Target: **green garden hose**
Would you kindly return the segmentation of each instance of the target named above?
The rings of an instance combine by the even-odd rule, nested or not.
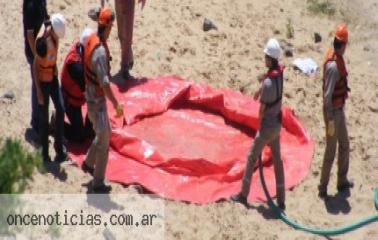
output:
[[[369,224],[374,222],[378,222],[378,213],[369,217],[363,219],[350,225],[335,229],[328,229],[328,230],[316,228],[309,227],[301,225],[290,219],[281,209],[276,206],[271,197],[268,191],[265,181],[263,173],[263,168],[261,156],[259,158],[259,169],[261,184],[262,182],[263,189],[268,201],[268,205],[273,209],[277,216],[283,221],[290,226],[296,229],[307,232],[320,235],[337,235],[346,233],[352,231]],[[378,187],[375,191],[375,206],[378,211]]]

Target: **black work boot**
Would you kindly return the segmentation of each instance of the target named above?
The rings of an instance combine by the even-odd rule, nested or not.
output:
[[[69,156],[68,156],[66,148],[63,145],[62,148],[60,151],[58,151],[56,156],[54,160],[57,163],[61,163],[65,161],[68,161],[69,160]]]
[[[232,195],[230,198],[231,201],[237,202],[242,204],[246,206],[248,205],[248,201],[246,197],[240,192],[241,193],[235,194],[237,195]]]
[[[107,194],[111,192],[112,188],[110,185],[107,185],[103,183],[104,184],[102,184],[98,186],[93,186],[92,192],[96,194]]]

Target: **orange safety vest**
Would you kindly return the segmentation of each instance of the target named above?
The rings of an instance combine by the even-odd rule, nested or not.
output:
[[[108,51],[107,46],[102,43],[96,33],[93,33],[88,39],[86,46],[84,46],[84,68],[85,80],[86,84],[91,85],[95,85],[96,91],[96,95],[98,96],[102,96],[104,95],[103,91],[98,82],[96,73],[91,68],[91,60],[93,52],[100,46],[102,45],[105,47],[107,58],[108,65],[110,65],[109,60],[109,55]]]
[[[77,63],[82,64],[82,58],[79,53],[78,54],[77,48],[80,43],[79,42],[75,42],[71,47],[65,59],[61,75],[62,93],[65,100],[71,105],[75,107],[80,107],[84,105],[85,103],[85,97],[79,86],[69,73],[68,70],[68,66],[73,63]]]
[[[335,61],[340,75],[340,79],[336,82],[334,90],[332,96],[332,104],[334,108],[339,108],[345,105],[345,101],[348,97],[348,91],[350,90],[348,86],[348,82],[347,80],[348,74],[343,57],[335,54],[333,49],[331,47],[327,52],[324,59],[323,70],[323,92],[324,94],[326,81],[325,76],[326,66],[328,62]]]
[[[43,82],[49,82],[53,81],[56,64],[57,58],[57,51],[58,45],[51,35],[45,35],[46,33],[42,36],[46,38],[47,50],[47,54],[44,58],[36,57],[37,63],[39,66],[39,80]]]

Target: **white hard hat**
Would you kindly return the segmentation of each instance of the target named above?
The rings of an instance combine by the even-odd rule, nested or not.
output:
[[[65,19],[62,14],[58,13],[57,14],[53,14],[51,17],[51,21],[53,29],[56,34],[59,38],[64,38],[65,34],[65,23],[66,23]]]
[[[265,54],[277,60],[280,58],[280,46],[277,40],[272,38],[267,42],[264,52]]]
[[[88,27],[84,29],[80,37],[80,43],[82,46],[86,46],[86,45],[88,41],[89,36],[90,36],[94,33],[96,32],[92,29]]]

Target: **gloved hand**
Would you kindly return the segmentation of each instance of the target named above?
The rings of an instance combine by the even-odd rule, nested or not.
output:
[[[334,120],[329,120],[327,126],[328,124],[327,128],[327,132],[328,136],[332,137],[333,135],[334,137],[335,131],[335,124]]]
[[[118,104],[116,108],[116,113],[115,117],[118,118],[123,117],[124,115],[123,108],[123,104]]]

